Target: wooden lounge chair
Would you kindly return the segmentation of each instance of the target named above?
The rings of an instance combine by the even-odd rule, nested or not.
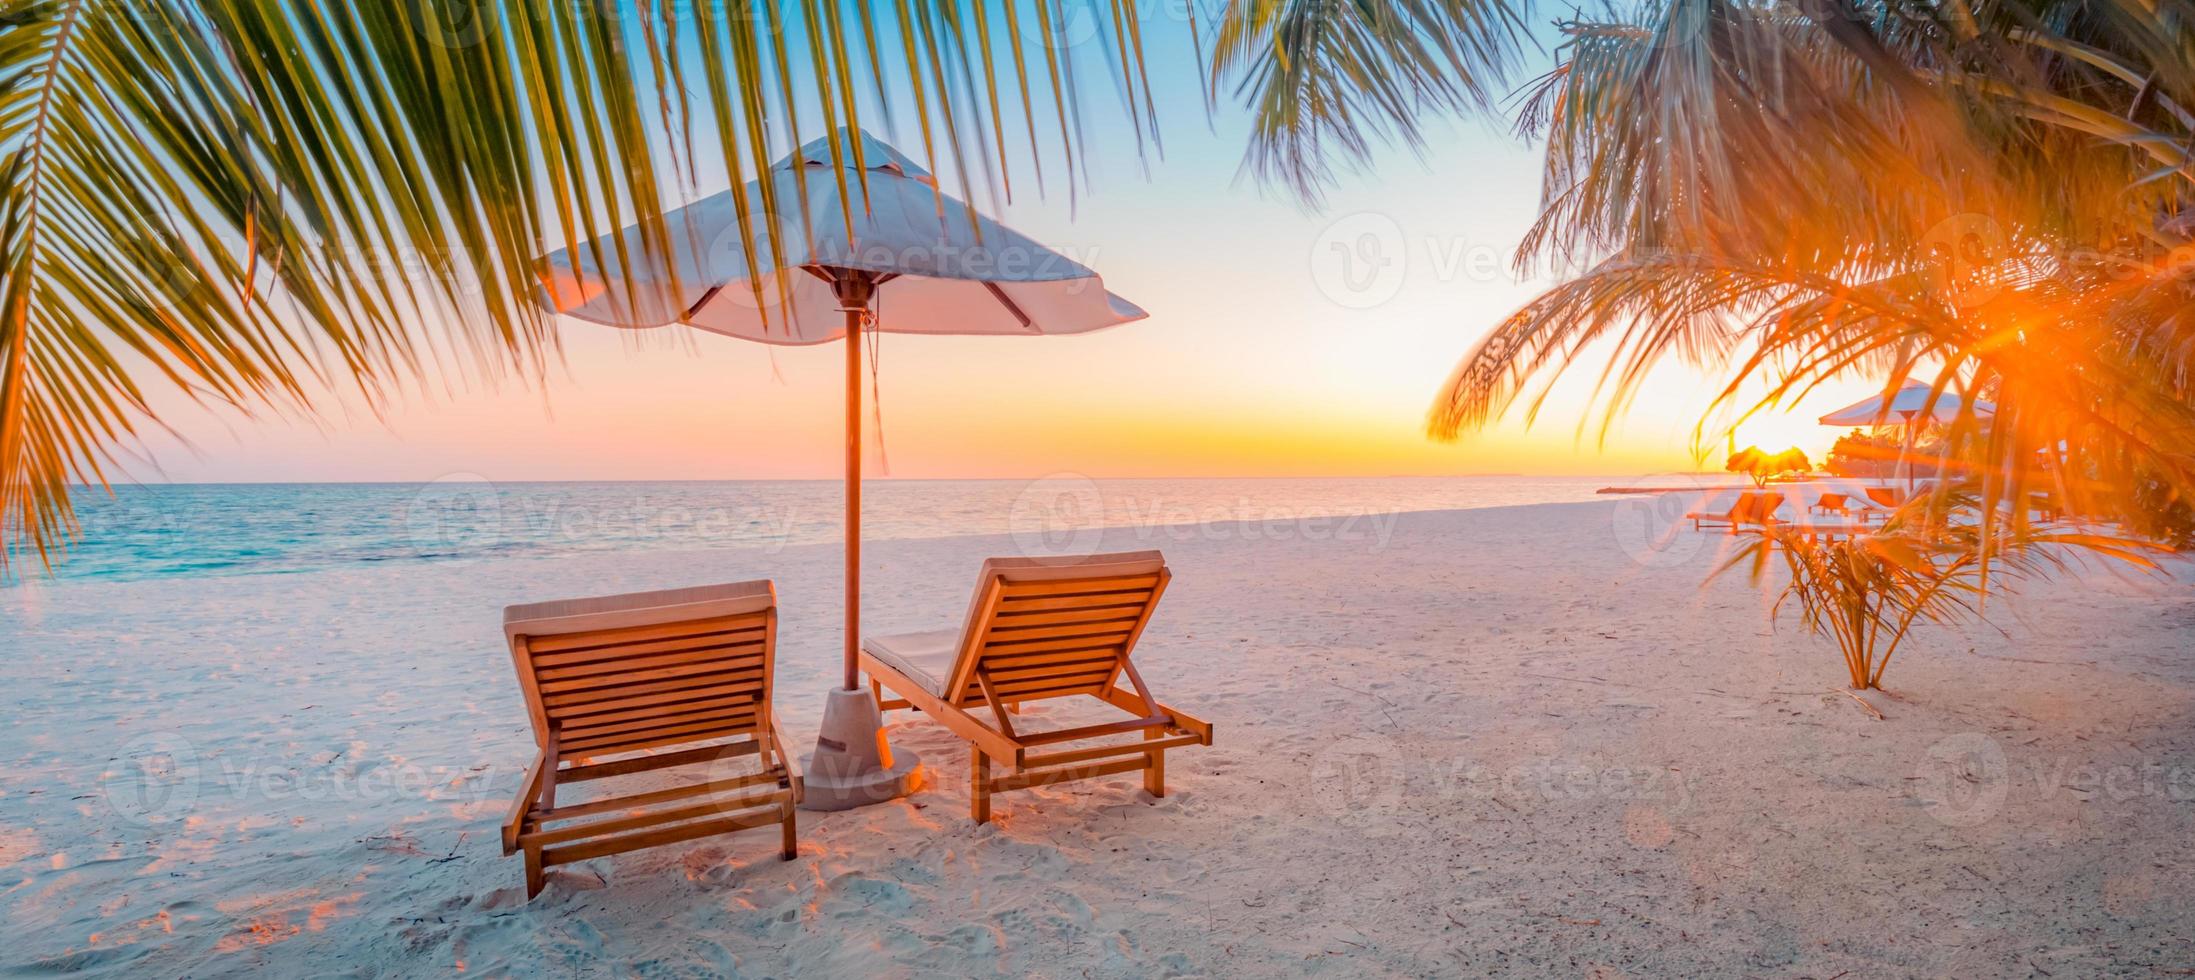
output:
[[[1825,516],[1830,515],[1851,516],[1848,495],[1839,493],[1824,493],[1818,498],[1817,502],[1810,510]]]
[[[967,615],[960,629],[873,637],[864,642],[860,658],[882,710],[912,706],[928,714],[971,743],[972,817],[978,824],[990,820],[993,794],[1062,782],[1141,771],[1147,792],[1163,797],[1166,749],[1212,743],[1212,725],[1156,701],[1131,660],[1132,652],[1171,576],[1159,551],[1143,551],[1053,560],[991,559],[983,565]],[[1041,732],[1018,730],[1011,717],[1024,702],[1082,696],[1098,699],[1131,715],[1126,720]],[[1064,744],[1131,734],[1141,738],[1067,749]],[[1007,768],[1001,776],[990,772],[994,761]],[[1118,686],[1123,675],[1131,689]]]
[[[510,606],[505,609],[505,631],[540,750],[503,825],[504,854],[524,851],[528,897],[540,893],[547,867],[638,849],[774,824],[782,827],[781,856],[790,861],[797,851],[794,805],[801,797],[801,778],[772,721],[771,695],[776,619],[774,587],[761,581]],[[559,801],[559,789],[569,784],[653,772],[683,772],[699,779],[583,802]]]
[[[1690,512],[1684,516],[1694,521],[1695,530],[1711,527],[1725,527],[1734,535],[1740,526],[1746,524],[1764,525],[1782,523],[1772,515],[1784,502],[1783,494],[1771,492],[1741,492],[1738,499],[1728,510],[1720,512]]]

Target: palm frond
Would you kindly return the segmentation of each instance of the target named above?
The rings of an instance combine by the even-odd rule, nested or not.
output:
[[[1341,166],[1362,165],[1380,143],[1397,143],[1414,149],[1422,146],[1421,116],[1489,109],[1523,49],[1522,5],[1502,0],[1393,0],[1379,4],[1344,0],[1232,0],[1215,23],[1210,67],[1213,86],[1234,75],[1236,92],[1252,109],[1252,135],[1243,166],[1257,177],[1288,188],[1303,202],[1317,203]]]
[[[355,390],[374,406],[430,371],[533,379],[557,357],[555,327],[535,262],[545,251],[605,247],[621,254],[590,256],[596,268],[635,269],[679,246],[663,215],[714,166],[731,186],[747,183],[818,126],[856,125],[912,104],[925,156],[955,160],[958,177],[1004,172],[1011,133],[1041,172],[1037,108],[1051,100],[1072,172],[1073,52],[1045,47],[1050,89],[1032,87],[1024,70],[1021,0],[1004,2],[1022,120],[1007,128],[985,5],[946,0],[900,0],[887,12],[844,0],[569,5],[450,0],[331,5],[305,0],[0,0],[0,465],[0,570],[21,551],[49,558],[73,533],[72,485],[101,484],[143,427],[157,427],[158,387],[246,410],[304,410],[329,385]],[[1140,30],[1129,0],[1106,0],[1128,36],[1099,46],[1140,65]],[[746,255],[758,259],[754,227],[776,227],[780,202],[765,193],[760,214],[741,214]],[[1121,77],[1138,120],[1153,105],[1140,70]],[[863,197],[866,185],[833,167],[840,195]],[[1050,20],[1049,0],[1034,0],[1037,20]]]
[[[1527,94],[1521,126],[1548,139],[1542,216],[1518,256],[1586,267],[1491,330],[1458,367],[1429,416],[1432,435],[1451,439],[1519,405],[1532,418],[1548,386],[1597,341],[1616,351],[1600,380],[1601,409],[1611,422],[1656,363],[1677,357],[1727,379],[1701,411],[1781,409],[1832,379],[1870,376],[1896,388],[1910,375],[1988,395],[1998,406],[1988,425],[1964,412],[1940,436],[1945,449],[1988,501],[1980,521],[2025,523],[2027,508],[2000,506],[2045,489],[2078,514],[2136,519],[2143,494],[2169,501],[2195,497],[2194,307],[2179,256],[2195,235],[2186,205],[2194,194],[2186,4],[1756,5],[1716,0],[1678,0],[1633,21],[1569,22],[1562,62]],[[1765,380],[1767,393],[1751,405],[1731,405],[1742,389]]]

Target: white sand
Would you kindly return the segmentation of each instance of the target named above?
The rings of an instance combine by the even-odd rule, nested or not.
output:
[[[2195,967],[2195,589],[2112,578],[2033,588],[1997,616],[2009,632],[1929,630],[1891,666],[1879,722],[1842,694],[1838,655],[1790,621],[1771,634],[1761,595],[1736,578],[1700,587],[1720,535],[1650,551],[1634,504],[1599,503],[1404,515],[1383,546],[1370,526],[1231,525],[1109,534],[1104,547],[1162,546],[1178,577],[1138,656],[1157,693],[1216,722],[1218,745],[1172,756],[1170,798],[1151,802],[1130,777],[1002,796],[995,826],[969,823],[964,748],[918,715],[895,714],[897,743],[929,759],[936,784],[911,801],[804,819],[800,860],[780,863],[769,831],[674,846],[561,868],[540,900],[523,902],[518,860],[500,857],[496,829],[532,743],[496,625],[499,606],[516,601],[770,575],[785,601],[780,704],[795,734],[809,732],[837,665],[837,559],[834,547],[381,568],[192,581],[35,585],[0,593],[0,922],[0,971],[178,976],[245,972],[689,975],[1455,975],[1654,976],[2143,975]],[[970,538],[871,544],[869,620],[878,631],[945,625],[959,612],[979,558],[1011,543]],[[137,760],[166,752],[177,770],[145,778]]]

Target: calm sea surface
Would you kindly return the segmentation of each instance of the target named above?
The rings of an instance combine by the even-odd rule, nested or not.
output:
[[[60,579],[121,579],[298,572],[382,562],[407,563],[624,550],[796,545],[840,541],[842,497],[837,481],[495,483],[474,479],[450,479],[424,484],[266,484],[130,486],[78,495],[83,536],[52,569]],[[869,540],[999,533],[1056,535],[1073,528],[1217,523],[1486,507],[1594,499],[1594,489],[1614,483],[1683,485],[1686,478],[1504,477],[1451,478],[1089,480],[1074,476],[1034,480],[878,481],[865,484],[864,537]],[[27,574],[43,577],[31,558]]]

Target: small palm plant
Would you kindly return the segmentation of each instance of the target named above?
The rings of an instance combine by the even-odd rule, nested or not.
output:
[[[1993,583],[2047,577],[2087,554],[2115,559],[2144,570],[2156,570],[2159,546],[2141,540],[1998,516],[1985,520],[1974,491],[1961,489],[1919,496],[1893,515],[1880,532],[1839,541],[1818,538],[1799,525],[1775,525],[1763,529],[1733,555],[1720,571],[1746,566],[1755,585],[1762,583],[1780,559],[1789,576],[1771,612],[1780,617],[1788,603],[1795,604],[1809,631],[1833,637],[1844,656],[1853,690],[1879,689],[1884,669],[1918,623],[1950,624],[1981,619],[1984,599]]]

